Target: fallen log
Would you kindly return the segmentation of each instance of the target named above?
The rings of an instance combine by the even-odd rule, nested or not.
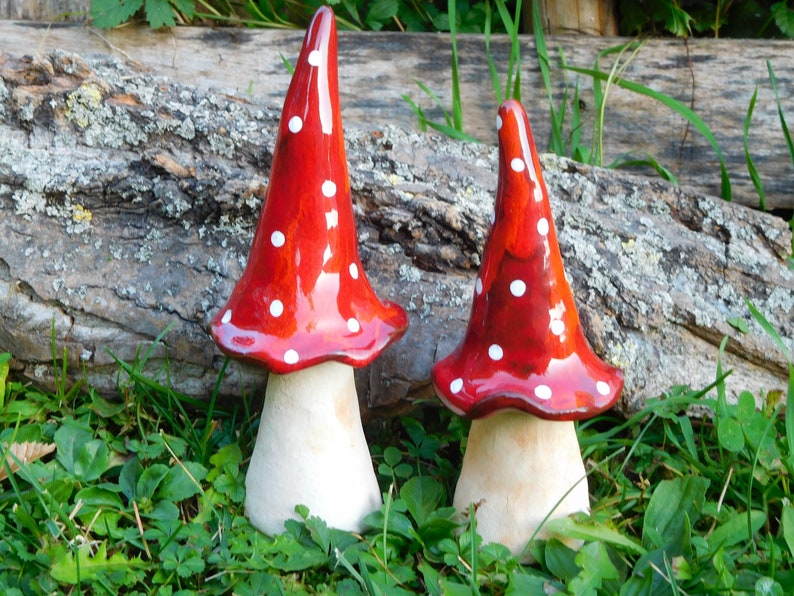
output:
[[[743,143],[743,122],[756,85],[759,90],[747,143],[766,192],[766,207],[790,214],[794,206],[794,169],[787,149],[765,63],[769,60],[777,72],[779,91],[788,120],[794,119],[794,90],[787,66],[794,63],[794,42],[772,40],[650,39],[624,69],[624,78],[676,99],[694,110],[711,129],[725,159],[735,202],[757,207],[760,200],[748,173]],[[83,26],[0,21],[0,50],[23,56],[59,49],[86,54],[100,52],[140,63],[154,73],[207,90],[234,95],[248,101],[281,103],[290,78],[281,58],[296,58],[304,32],[224,28],[179,27],[159,32],[132,26],[104,32]],[[408,94],[434,121],[444,121],[441,112],[419,89],[415,81],[422,81],[451,106],[450,45],[447,35],[423,34],[340,32],[340,94],[346,125],[370,126],[370,122],[389,122],[407,129],[416,129],[417,119],[402,96]],[[603,160],[608,164],[626,152],[639,157],[649,153],[678,177],[679,181],[700,193],[720,195],[720,167],[715,150],[684,118],[646,96],[611,85],[604,119]],[[565,135],[570,135],[574,90],[578,86],[582,121],[577,130],[582,136],[581,144],[591,148],[594,121],[600,116],[592,91],[592,77],[561,70],[560,53],[569,66],[592,68],[597,55],[607,48],[630,41],[625,38],[595,38],[587,36],[548,36],[547,47],[553,64],[551,82],[555,109],[567,109]],[[482,35],[459,36],[461,90],[465,133],[494,144],[493,115],[498,107],[492,87],[484,40]],[[521,36],[521,84],[523,102],[534,125],[538,146],[545,147],[550,131],[549,105],[531,36]],[[510,46],[504,35],[492,38],[491,49],[504,81]],[[601,57],[601,71],[609,72],[612,58]]]
[[[53,384],[51,338],[59,359],[64,348],[68,382],[84,376],[100,391],[113,393],[120,382],[115,357],[132,363],[152,347],[145,369],[182,393],[202,397],[211,393],[224,360],[204,329],[210,317],[225,302],[246,260],[267,177],[280,106],[257,106],[238,98],[214,94],[147,74],[107,57],[87,59],[57,51],[37,59],[0,58],[0,351],[11,351],[15,375],[41,385]],[[794,274],[788,267],[792,236],[784,220],[654,180],[586,166],[547,155],[544,164],[562,253],[587,336],[598,354],[627,371],[621,409],[626,413],[676,385],[706,386],[714,380],[721,339],[730,336],[722,366],[733,371],[726,382],[730,395],[748,389],[760,395],[787,387],[787,366],[783,355],[749,315],[745,300],[753,301],[794,350]],[[405,337],[357,377],[361,396],[374,411],[395,411],[415,400],[431,396],[429,370],[462,336],[496,185],[496,152],[492,146],[462,143],[372,122],[368,128],[348,128],[346,136],[362,261],[379,296],[400,302],[409,312],[411,327]],[[220,386],[223,395],[259,394],[266,377],[264,371],[231,363]],[[745,321],[750,331],[743,334],[726,322],[734,317]]]

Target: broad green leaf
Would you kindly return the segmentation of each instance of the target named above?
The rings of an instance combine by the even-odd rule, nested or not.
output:
[[[754,587],[754,592],[755,596],[784,596],[785,593],[780,583],[769,577],[762,577],[757,580]]]
[[[136,487],[136,494],[139,499],[143,498],[154,499],[155,493],[158,487],[168,474],[171,468],[164,464],[154,464],[145,468],[138,479]]]
[[[168,500],[174,502],[178,502],[191,497],[201,492],[201,481],[207,476],[207,470],[200,464],[196,462],[184,462],[184,468],[179,465],[173,466],[168,472],[159,485],[156,494],[156,498]]]
[[[443,487],[434,479],[429,477],[422,477],[414,476],[406,481],[400,490],[400,496],[405,503],[409,512],[418,526],[422,526],[427,520],[429,515],[439,506],[444,495]]]
[[[744,436],[740,422],[733,418],[722,418],[718,420],[717,430],[718,438],[721,446],[726,449],[732,452],[739,452],[745,446]]]
[[[143,0],[92,0],[91,5],[91,14],[94,26],[104,29],[118,26],[127,20],[143,7]]]
[[[749,516],[749,527],[747,514],[736,515],[731,517],[724,523],[715,529],[713,533],[708,537],[709,546],[713,549],[730,546],[742,541],[751,541],[753,538],[753,534],[761,528],[766,520],[766,515],[763,511],[751,510]]]
[[[569,538],[588,541],[599,541],[619,546],[638,554],[645,554],[645,548],[628,537],[608,527],[592,523],[582,523],[571,517],[566,517],[548,520],[542,528],[554,535]]]
[[[586,594],[593,593],[602,588],[605,580],[615,580],[619,578],[619,572],[610,558],[603,543],[593,542],[584,545],[576,554],[575,561],[581,568],[580,574],[568,584],[569,590],[576,594]]]
[[[117,574],[124,578],[134,577],[134,570],[147,567],[139,557],[126,558],[121,552],[117,552],[108,558],[107,551],[107,544],[103,542],[99,546],[95,554],[91,554],[95,547],[91,544],[82,544],[76,548],[76,557],[74,552],[68,551],[55,559],[50,568],[50,572],[55,579],[66,584],[75,585],[79,583],[100,579],[108,574]]]
[[[381,29],[383,25],[397,15],[399,4],[397,0],[376,0],[369,5],[369,9],[365,17],[365,22],[371,29],[376,31]]]
[[[784,507],[782,511],[782,518],[781,520],[784,539],[793,558],[794,556],[794,508],[790,505]]]
[[[772,4],[771,9],[771,14],[773,17],[777,26],[783,34],[790,38],[794,37],[794,9],[788,6],[788,2],[783,1]]]
[[[728,324],[729,324],[736,329],[742,333],[745,334],[749,333],[749,327],[746,321],[740,317],[735,317],[727,319]]]
[[[668,544],[682,540],[682,535],[689,524],[693,525],[700,515],[705,499],[706,491],[710,483],[708,479],[694,476],[661,481],[652,494],[645,516],[643,527],[643,547],[648,548],[652,547],[661,548]]]
[[[168,0],[145,0],[145,10],[147,21],[152,29],[159,29],[163,27],[171,27],[175,26],[174,12],[173,8]]]
[[[110,461],[110,452],[105,442],[100,439],[93,439],[91,433],[83,428],[78,421],[71,420],[64,420],[63,424],[55,433],[54,437],[57,447],[57,459],[66,470],[77,478],[84,481],[90,481],[98,479],[108,468]]]
[[[504,596],[525,596],[537,594],[547,594],[547,589],[551,583],[547,578],[537,575],[530,575],[527,571],[533,571],[531,569],[524,572],[515,572],[510,574],[508,578],[508,585]]]
[[[556,539],[552,538],[546,542],[544,553],[545,564],[548,569],[554,576],[563,580],[569,581],[578,575],[581,569],[575,561],[575,551]]]

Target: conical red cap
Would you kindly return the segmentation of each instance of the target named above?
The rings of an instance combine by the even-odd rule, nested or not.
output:
[[[406,313],[397,304],[380,302],[369,283],[360,262],[346,161],[338,92],[335,18],[331,8],[320,7],[309,26],[285,102],[271,168],[269,185],[245,271],[226,304],[210,322],[210,331],[218,346],[228,355],[255,362],[283,375],[331,359],[362,367],[373,361],[388,344],[400,337],[408,325]]]
[[[624,386],[622,372],[599,359],[591,350],[582,331],[571,291],[565,276],[539,160],[526,114],[520,103],[510,100],[500,107],[497,122],[499,141],[499,173],[494,222],[484,251],[480,274],[476,282],[470,321],[465,338],[453,353],[434,366],[432,376],[436,392],[452,411],[474,418],[483,417],[502,409],[516,409],[547,419],[572,420],[590,417],[614,404]]]

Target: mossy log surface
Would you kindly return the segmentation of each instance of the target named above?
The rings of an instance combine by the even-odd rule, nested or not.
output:
[[[768,209],[794,209],[794,170],[781,128],[766,65],[768,59],[776,70],[784,112],[794,128],[794,41],[651,39],[623,71],[623,78],[649,87],[679,101],[696,112],[710,128],[724,156],[733,189],[734,201],[757,207],[760,201],[748,174],[743,143],[743,122],[756,85],[758,97],[750,129],[749,148],[765,188]],[[179,27],[158,33],[135,25],[105,32],[78,25],[46,25],[41,23],[0,21],[0,50],[19,56],[61,49],[85,55],[96,52],[109,53],[180,82],[258,103],[281,104],[290,79],[281,57],[294,61],[299,52],[303,31]],[[416,84],[417,79],[430,87],[449,108],[451,104],[450,45],[448,34],[339,33],[340,90],[345,124],[373,127],[388,123],[410,130],[417,127],[416,117],[401,96],[410,95],[434,121],[444,121],[441,112]],[[685,119],[656,101],[613,85],[609,89],[604,122],[603,163],[608,164],[625,153],[637,156],[652,155],[677,176],[680,182],[703,194],[720,195],[720,166],[714,148]],[[546,38],[552,64],[552,90],[555,108],[560,110],[567,92],[566,136],[571,132],[570,113],[577,84],[583,120],[580,130],[584,144],[590,147],[594,121],[598,115],[593,98],[591,77],[560,70],[560,51],[570,66],[592,68],[599,51],[631,40],[571,35],[557,35]],[[498,104],[493,92],[483,36],[463,35],[459,39],[461,88],[465,132],[492,145],[495,141],[493,124]],[[522,36],[521,96],[534,127],[539,146],[545,146],[550,132],[549,102],[541,79],[532,36]],[[494,36],[491,46],[504,84],[509,44],[505,36]],[[600,58],[601,71],[608,72],[614,55]]]
[[[66,347],[69,378],[87,377],[101,391],[113,392],[119,380],[113,356],[132,362],[167,328],[164,339],[155,345],[146,367],[166,383],[165,363],[175,390],[195,396],[209,396],[224,360],[205,331],[210,316],[223,304],[245,264],[267,178],[281,105],[268,99],[255,103],[204,91],[132,68],[110,57],[84,59],[68,53],[52,53],[36,59],[0,58],[0,319],[0,349],[12,352],[14,373],[37,384],[52,383],[52,334],[58,356]],[[794,273],[786,266],[792,237],[784,220],[658,181],[545,156],[544,165],[563,257],[587,336],[598,354],[626,370],[626,388],[620,406],[627,413],[674,385],[705,386],[714,380],[720,340],[730,336],[722,366],[733,371],[726,384],[731,395],[747,388],[759,394],[787,387],[785,358],[750,317],[744,300],[752,300],[794,349]],[[497,157],[495,147],[457,142],[376,122],[346,128],[346,138],[362,260],[378,295],[401,303],[411,315],[408,335],[357,376],[361,396],[374,411],[398,411],[412,400],[433,396],[428,377],[432,363],[452,349],[463,334],[496,186]],[[266,372],[232,364],[222,384],[223,395],[260,394]],[[751,331],[743,335],[725,321],[735,316],[747,322]]]

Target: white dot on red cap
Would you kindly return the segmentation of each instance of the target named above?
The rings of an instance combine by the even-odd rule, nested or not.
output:
[[[221,320],[222,324],[226,324],[229,323],[232,317],[232,312],[229,308],[224,314]]]
[[[550,387],[546,385],[538,385],[534,391],[535,396],[539,399],[544,400],[549,400],[552,396],[552,391]]]
[[[309,53],[308,58],[308,63],[313,66],[319,66],[321,61],[321,54],[319,50],[314,50]]]
[[[496,129],[499,130],[502,128],[503,122],[501,116],[497,115],[496,118]]]
[[[609,384],[603,381],[598,381],[596,384],[596,390],[600,395],[605,396],[610,393],[610,388]]]
[[[510,291],[512,295],[516,297],[520,297],[524,295],[526,291],[526,283],[522,280],[513,280],[510,284]]]
[[[524,171],[525,167],[525,162],[520,158],[513,158],[511,161],[511,169],[516,172],[520,172]]]
[[[284,245],[285,241],[285,236],[282,232],[278,231],[274,231],[271,235],[271,242],[274,247],[280,247]]]
[[[299,360],[299,354],[293,349],[288,349],[284,354],[284,362],[288,364],[296,364]]]
[[[329,197],[333,197],[336,193],[337,188],[335,183],[330,180],[326,180],[322,185],[321,189],[324,196]]]
[[[497,344],[491,344],[488,349],[488,354],[491,359],[495,361],[502,360],[504,353],[502,347]]]
[[[450,382],[449,388],[451,393],[456,394],[462,390],[463,386],[463,378],[456,378]]]
[[[359,271],[357,266],[355,263],[351,263],[349,267],[349,271],[350,275],[353,279],[358,279],[359,275]]]
[[[483,286],[482,279],[478,277],[476,280],[475,285],[475,290],[478,296],[481,294],[483,290]]]
[[[283,303],[279,300],[273,300],[269,306],[269,311],[272,316],[277,317],[282,316],[284,309]]]
[[[557,319],[552,321],[551,320],[550,329],[554,335],[559,336],[563,334],[565,330],[565,323],[561,320]]]
[[[550,227],[549,222],[546,218],[539,218],[537,225],[537,229],[538,233],[542,236],[546,236],[549,232]]]
[[[357,333],[360,329],[361,328],[359,323],[355,318],[351,318],[347,320],[347,326],[350,332],[355,333]]]
[[[291,132],[296,133],[300,131],[303,127],[303,123],[302,119],[298,116],[293,116],[288,123],[288,127]]]

